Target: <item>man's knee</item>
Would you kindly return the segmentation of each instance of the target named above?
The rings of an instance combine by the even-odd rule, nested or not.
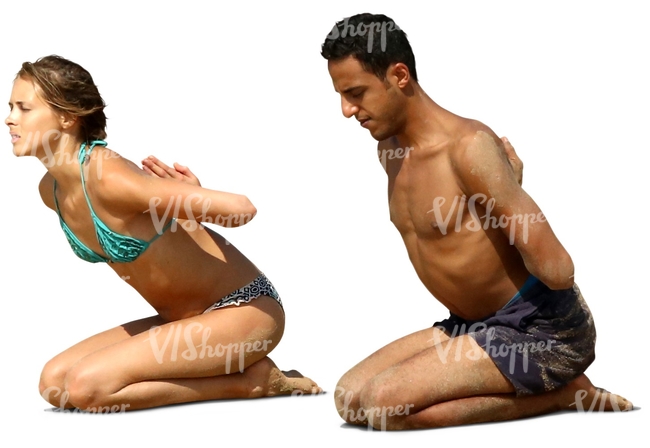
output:
[[[363,383],[359,379],[351,370],[341,378],[337,384],[334,394],[335,405],[338,413],[347,423],[358,423],[358,418],[359,400],[360,392],[363,387]]]
[[[407,416],[413,412],[414,404],[408,404],[400,403],[395,399],[401,395],[396,391],[395,384],[388,384],[384,381],[371,381],[361,394],[360,405],[364,411],[367,425],[379,430],[397,430],[405,428]]]

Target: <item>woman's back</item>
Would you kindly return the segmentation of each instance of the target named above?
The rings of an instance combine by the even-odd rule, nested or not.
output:
[[[138,212],[128,200],[133,194],[123,194],[127,198],[116,197],[117,184],[138,189],[149,182],[149,176],[129,161],[107,148],[97,145],[85,160],[83,169],[74,157],[67,158],[64,186],[48,172],[43,178],[39,187],[44,204],[59,213],[62,224],[84,248],[97,256],[96,261],[105,261],[124,280],[136,289],[158,312],[171,320],[198,313],[234,289],[253,280],[260,271],[233,246],[217,233],[192,221],[174,219],[182,212],[186,218],[189,210],[182,204],[170,203],[165,208],[165,213],[160,214],[152,205],[161,198],[152,198],[148,208]],[[100,235],[110,229],[120,244],[124,239],[142,242],[140,251],[132,260],[116,261],[98,239],[98,225]],[[178,195],[175,202],[183,202]],[[197,201],[196,197],[186,201]],[[165,180],[170,183],[177,181]]]

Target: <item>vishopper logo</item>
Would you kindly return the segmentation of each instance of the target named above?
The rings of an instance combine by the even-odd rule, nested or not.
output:
[[[91,407],[82,410],[74,407],[66,408],[69,398],[69,392],[60,388],[52,385],[43,391],[42,396],[48,403],[53,403],[55,398],[59,397],[59,407],[54,409],[55,412],[70,413],[80,413],[103,414],[125,413],[130,404],[115,404],[111,406],[103,406]]]
[[[387,167],[387,161],[390,160],[397,159],[408,158],[409,154],[415,147],[405,147],[407,148],[385,149],[378,149],[377,151],[380,162],[385,171]]]
[[[158,208],[162,202],[162,198],[158,197],[152,197],[149,202],[149,213],[151,214],[154,226],[158,234],[162,234],[166,222],[170,219],[178,219],[182,208],[186,220],[181,225],[185,230],[192,231],[201,226],[201,223],[213,223],[223,227],[232,227],[243,226],[255,217],[251,214],[234,214],[222,215],[220,214],[213,218],[208,213],[211,206],[211,199],[202,195],[197,193],[193,193],[184,197],[180,195],[173,197],[169,200],[161,217],[159,217]],[[193,204],[200,205],[201,212],[197,217],[194,213],[194,208]],[[177,231],[177,223],[175,220],[171,225],[171,232]]]
[[[372,52],[375,33],[380,33],[380,44],[382,53],[386,51],[386,32],[400,31],[400,28],[392,21],[388,21],[364,23],[360,23],[355,27],[348,23],[349,18],[345,18],[343,23],[334,25],[330,33],[328,34],[327,39],[334,40],[340,38],[344,38],[348,35],[352,37],[361,36],[365,36],[365,34],[369,32],[367,49],[368,53]],[[340,25],[343,30],[338,30]]]
[[[239,373],[244,371],[246,355],[255,352],[269,352],[268,346],[272,344],[272,340],[232,343],[226,345],[220,344],[212,345],[208,342],[212,331],[210,327],[204,327],[201,323],[194,322],[186,325],[184,329],[182,324],[170,324],[161,345],[158,337],[163,329],[159,326],[152,327],[149,331],[149,340],[156,361],[161,365],[165,360],[165,355],[169,354],[168,360],[173,363],[179,359],[179,349],[182,335],[185,348],[180,354],[181,358],[190,361],[207,358],[225,358],[225,373],[230,375],[234,353],[238,356]],[[194,334],[201,333],[201,344],[194,345]]]
[[[413,404],[401,404],[394,406],[388,406],[364,408],[360,407],[356,411],[350,406],[354,397],[354,392],[337,385],[335,392],[337,398],[343,397],[343,406],[337,410],[343,419],[350,423],[367,423],[369,429],[379,429],[384,432],[387,428],[387,418],[397,416],[405,416],[409,415],[410,409],[416,406]]]
[[[60,141],[56,146],[63,148],[69,143],[70,139],[69,134],[63,134],[60,130],[53,129],[45,132],[41,135],[40,131],[28,133],[19,152],[24,155],[38,156],[38,150],[41,146],[45,154],[39,158],[46,168],[57,167],[78,163],[79,150],[72,153],[61,151],[56,151],[52,149],[52,142]],[[89,161],[93,160],[97,162],[95,167],[97,178],[101,180],[103,169],[103,160],[121,157],[112,151],[100,151],[94,150],[91,154],[86,156],[83,162],[84,176],[88,178]]]
[[[591,412],[596,410],[596,406],[598,405],[598,411],[602,413],[605,409],[608,401],[611,405],[613,411],[626,411],[631,410],[631,404],[629,408],[621,409],[617,400],[614,394],[610,394],[608,392],[598,389],[595,394],[588,408],[585,408],[583,400],[590,394],[585,390],[578,390],[575,394],[575,402],[571,403],[570,406],[575,405],[577,411],[582,412]],[[609,394],[609,400],[606,399],[606,394]]]
[[[528,373],[529,353],[548,351],[552,349],[552,345],[558,342],[552,339],[532,342],[519,342],[508,344],[504,343],[494,344],[496,331],[494,327],[488,329],[486,324],[479,322],[468,327],[464,324],[459,326],[455,325],[450,335],[451,339],[443,341],[440,337],[440,333],[445,331],[443,327],[433,329],[433,337],[428,341],[433,344],[442,363],[446,364],[449,358],[449,353],[452,347],[452,343],[442,343],[455,340],[460,341],[456,346],[454,361],[460,361],[463,355],[468,359],[474,361],[489,357],[493,359],[510,357],[509,362],[509,374],[514,374],[517,359],[521,359],[523,372]],[[473,342],[469,350],[464,351],[463,340],[457,340],[457,336],[479,332],[487,329],[485,348]]]
[[[426,213],[433,213],[434,219],[433,226],[438,228],[443,235],[447,234],[449,223],[454,213],[456,213],[456,219],[454,231],[459,233],[462,229],[462,218],[466,203],[472,219],[465,224],[465,228],[470,231],[475,231],[486,230],[490,227],[494,229],[504,229],[511,225],[509,233],[509,241],[512,246],[514,244],[516,228],[514,224],[518,223],[523,225],[523,242],[528,243],[528,236],[529,224],[546,221],[545,217],[541,211],[537,214],[531,213],[524,214],[502,215],[498,217],[491,215],[496,203],[494,198],[488,199],[486,194],[478,193],[471,196],[468,201],[466,195],[459,196],[455,196],[446,217],[443,218],[442,208],[447,199],[443,197],[436,197],[433,201],[433,208]],[[476,206],[477,202],[485,208],[485,213],[480,217]]]

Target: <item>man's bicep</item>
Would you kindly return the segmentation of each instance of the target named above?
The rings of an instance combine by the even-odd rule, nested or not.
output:
[[[518,249],[528,270],[551,286],[562,284],[561,279],[573,274],[573,266],[568,255],[553,232],[540,208],[528,194],[520,187],[505,155],[505,151],[499,147],[492,136],[480,130],[464,147],[459,148],[456,170],[463,189],[468,198],[468,205],[472,213],[472,206],[479,205],[484,209],[484,213],[475,213],[484,219],[483,225],[498,225],[512,244]]]
[[[478,131],[471,139],[467,138],[455,155],[454,166],[462,188],[468,199],[485,197],[483,206],[496,212],[508,216],[515,213],[534,213],[540,210],[520,186],[515,175],[510,166],[504,149],[499,145],[491,135],[483,131]]]

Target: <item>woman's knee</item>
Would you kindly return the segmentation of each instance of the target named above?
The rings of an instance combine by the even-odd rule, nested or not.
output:
[[[66,407],[67,401],[67,393],[65,393],[65,378],[70,366],[63,362],[58,358],[54,358],[46,363],[41,373],[39,384],[39,393],[47,402],[57,407]]]
[[[68,372],[65,378],[64,383],[68,401],[73,406],[79,409],[84,410],[103,405],[107,397],[110,393],[107,388],[109,381],[102,381],[101,377],[95,369],[82,363],[78,363],[72,368]]]

